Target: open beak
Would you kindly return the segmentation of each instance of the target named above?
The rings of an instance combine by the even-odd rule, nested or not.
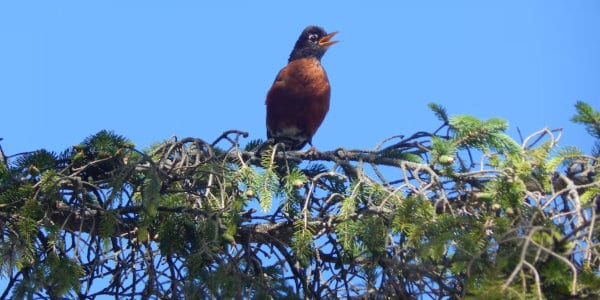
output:
[[[328,47],[338,42],[339,41],[330,41],[332,37],[338,33],[337,30],[336,32],[332,32],[322,37],[319,41],[319,45],[324,47]]]

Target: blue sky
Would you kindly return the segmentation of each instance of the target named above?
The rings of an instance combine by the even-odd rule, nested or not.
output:
[[[471,114],[481,118],[500,117],[509,121],[511,136],[517,137],[517,126],[525,135],[544,127],[565,128],[561,145],[576,145],[589,152],[592,142],[581,126],[569,123],[575,101],[582,100],[600,108],[600,1],[398,1],[386,3],[349,1],[343,4],[321,1],[286,2],[179,1],[3,1],[0,5],[0,134],[4,151],[9,154],[41,148],[60,151],[102,129],[110,129],[131,139],[141,148],[174,135],[199,137],[210,142],[228,128],[250,132],[250,139],[265,138],[265,95],[276,74],[285,64],[294,43],[305,26],[315,24],[340,32],[336,38],[342,41],[330,48],[323,61],[332,85],[331,110],[313,140],[318,150],[330,150],[342,146],[348,148],[371,148],[386,137],[436,129],[440,124],[427,107],[427,103],[436,102],[446,107],[450,114]]]

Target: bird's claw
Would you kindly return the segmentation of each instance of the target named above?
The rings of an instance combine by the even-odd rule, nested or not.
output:
[[[311,146],[309,150],[306,151],[306,155],[309,157],[313,157],[317,155],[320,152],[313,146]]]

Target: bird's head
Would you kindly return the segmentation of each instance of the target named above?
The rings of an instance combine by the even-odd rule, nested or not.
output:
[[[323,28],[316,26],[308,26],[301,34],[297,41],[291,54],[290,55],[289,61],[304,58],[315,58],[319,60],[322,58],[328,48],[339,41],[331,41],[331,38],[338,33],[336,32],[332,32],[328,34],[326,32]]]

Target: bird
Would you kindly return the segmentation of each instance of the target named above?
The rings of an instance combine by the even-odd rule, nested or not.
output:
[[[322,123],[329,109],[331,89],[327,74],[321,63],[321,59],[330,46],[338,42],[330,40],[339,32],[328,33],[321,27],[312,25],[305,28],[300,35],[289,57],[287,65],[280,70],[266,96],[266,116],[267,138],[276,144],[283,143],[286,150],[301,150],[308,143],[311,147],[310,151],[316,151],[312,143],[312,138]]]

